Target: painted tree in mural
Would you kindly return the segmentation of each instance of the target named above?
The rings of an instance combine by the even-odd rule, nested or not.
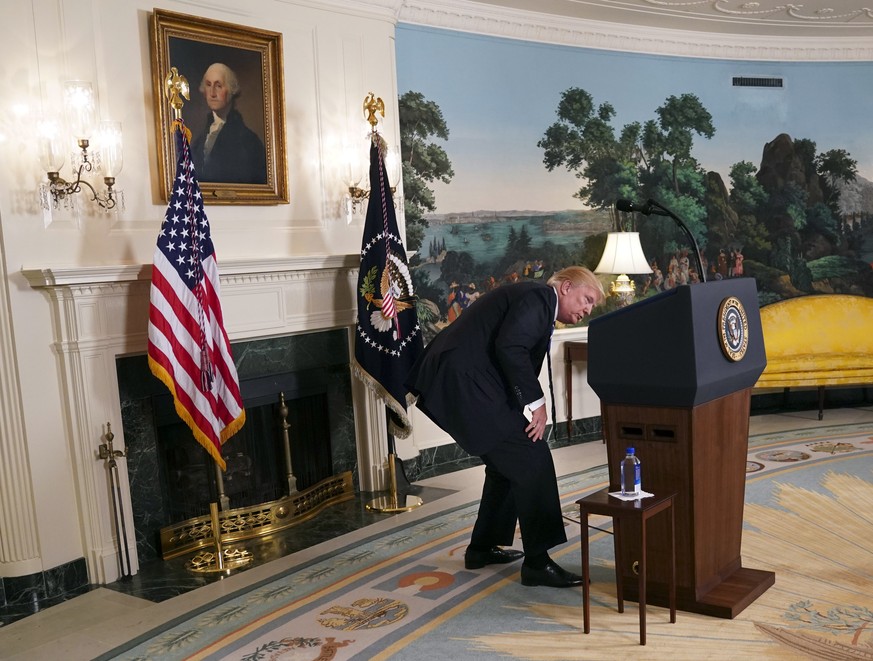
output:
[[[715,132],[711,115],[694,94],[684,94],[678,97],[670,96],[656,111],[658,120],[649,120],[644,124],[641,144],[642,160],[639,175],[641,193],[644,197],[656,199],[681,217],[694,235],[701,248],[705,248],[707,242],[706,227],[707,210],[704,203],[706,172],[692,155],[695,134],[711,140]],[[665,219],[657,222],[647,222],[640,229],[641,237],[651,245],[665,246],[670,253],[683,243],[673,221]]]
[[[794,139],[783,133],[764,146],[761,167],[755,176],[767,194],[767,199],[758,214],[771,240],[770,251],[760,256],[761,263],[752,262],[752,272],[764,294],[763,301],[813,292],[873,295],[873,274],[869,265],[859,259],[858,246],[853,244],[843,227],[839,185],[854,181],[856,177],[856,163],[845,150],[835,149],[818,153],[816,143],[808,139]]]
[[[839,183],[851,183],[857,179],[857,161],[851,158],[850,154],[842,149],[833,149],[816,156],[815,163],[817,172],[824,178],[828,188],[826,201],[831,204],[839,200]],[[839,213],[839,208],[834,208],[835,213]]]
[[[627,125],[618,137],[610,124],[615,115],[614,107],[607,103],[595,107],[592,95],[581,88],[570,88],[562,93],[557,110],[558,120],[547,129],[538,146],[544,150],[543,162],[550,172],[563,165],[568,171],[575,172],[582,184],[574,196],[591,208],[608,209],[619,197],[632,197],[639,187],[638,170],[641,155],[639,146],[641,127],[637,122]]]
[[[549,171],[561,166],[575,173],[584,182],[575,196],[591,208],[610,208],[616,199],[648,197],[657,199],[683,217],[699,243],[705,244],[706,236],[704,220],[706,212],[703,202],[705,173],[692,154],[694,134],[710,139],[715,132],[710,114],[695,95],[670,96],[657,110],[658,120],[648,120],[644,125],[634,122],[625,125],[617,136],[610,123],[615,117],[615,108],[607,102],[596,106],[590,93],[580,88],[571,88],[563,92],[557,109],[558,121],[550,126],[538,144],[544,151],[544,164]],[[644,244],[674,247],[679,236],[672,222],[654,221],[640,229]]]
[[[424,216],[426,212],[436,211],[436,201],[434,191],[428,186],[435,181],[449,183],[454,175],[451,163],[444,149],[430,140],[434,137],[448,141],[449,131],[440,108],[435,102],[427,100],[420,92],[409,91],[399,97],[399,116],[402,169],[407,248],[411,250],[420,250],[427,222]]]
[[[760,261],[764,261],[772,246],[769,235],[763,223],[759,219],[769,196],[756,177],[757,167],[749,161],[742,161],[732,165],[730,171],[731,189],[729,195],[730,208],[736,213],[736,223],[734,227],[726,226],[719,228],[721,232],[715,239],[716,245],[726,245],[736,236],[744,237],[745,241],[743,248],[748,257]],[[716,229],[710,224],[710,232]]]
[[[856,161],[842,148],[817,153],[816,143],[782,134],[765,146],[760,168],[747,161],[737,162],[730,169],[730,191],[718,172],[708,172],[693,155],[694,137],[712,138],[716,131],[711,114],[693,93],[668,97],[655,112],[657,119],[626,124],[617,135],[611,123],[617,113],[608,102],[597,106],[588,91],[572,87],[563,92],[557,108],[558,121],[548,127],[538,144],[544,151],[543,164],[550,171],[563,166],[583,181],[575,196],[591,208],[609,209],[618,198],[656,199],[683,219],[696,238],[710,266],[708,276],[717,278],[748,274],[757,278],[762,302],[813,291],[833,291],[873,295],[873,270],[858,258],[864,241],[857,224],[846,224],[842,219],[840,191],[857,177]],[[651,216],[639,228],[645,252],[665,268],[685,241],[671,220]]]

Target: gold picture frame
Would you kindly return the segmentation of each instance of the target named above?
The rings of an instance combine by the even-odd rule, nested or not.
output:
[[[285,137],[283,51],[280,33],[155,9],[151,17],[151,57],[160,193],[166,202],[175,174],[176,156],[172,130],[173,113],[163,93],[165,79],[172,66],[189,81],[190,95],[182,110],[182,117],[191,132],[192,157],[205,204],[246,205],[266,205],[288,203]],[[224,116],[225,121],[207,159],[204,147],[209,126],[217,116]],[[227,82],[227,90],[219,100],[212,94],[210,100],[201,90],[201,80],[206,91],[216,87],[210,80],[226,69],[220,79]],[[226,104],[214,112],[215,106],[222,102]],[[225,65],[224,69],[212,67],[218,63]],[[209,69],[210,81],[203,79]]]

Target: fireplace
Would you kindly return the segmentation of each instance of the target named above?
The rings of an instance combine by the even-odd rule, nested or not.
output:
[[[97,448],[106,441],[109,422],[118,448],[127,453],[118,462],[120,492],[134,573],[142,561],[157,554],[153,539],[131,540],[135,527],[132,512],[149,511],[157,496],[144,507],[133,504],[133,493],[153,494],[158,469],[155,449],[155,416],[162,416],[160,402],[144,404],[153,381],[145,361],[151,267],[140,263],[104,266],[32,268],[21,270],[31,287],[44,291],[52,311],[54,342],[64,395],[61,412],[65,421],[75,482],[79,520],[89,581],[99,585],[119,578],[125,555],[117,528],[105,463],[97,457]],[[330,369],[326,396],[330,422],[330,457],[334,473],[355,468],[355,478],[362,492],[385,488],[387,457],[384,405],[359,380],[348,377],[349,348],[356,315],[357,254],[345,255],[319,255],[222,261],[220,266],[224,317],[243,379],[321,369],[314,357],[326,358]],[[334,401],[337,378],[352,402],[338,407]],[[119,384],[128,361],[137,376]],[[233,453],[235,440],[230,439],[225,450]],[[303,348],[288,349],[289,339]],[[294,366],[273,370],[272,365],[290,365]],[[332,361],[341,354],[341,365]],[[312,339],[326,333],[326,340]]]
[[[347,332],[336,330],[233,343],[247,423],[224,444],[223,453],[227,466],[219,484],[214,463],[175,412],[172,398],[164,385],[150,374],[145,356],[120,357],[117,361],[118,378],[137,553],[141,565],[161,558],[160,531],[163,527],[209,513],[209,503],[218,501],[222,491],[230,509],[253,506],[288,496],[289,485],[284,456],[283,431],[278,397],[283,393],[287,411],[293,472],[298,490],[303,490],[331,476],[356,469],[355,438]]]

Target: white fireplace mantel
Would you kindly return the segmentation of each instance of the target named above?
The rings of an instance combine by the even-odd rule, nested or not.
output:
[[[120,546],[115,533],[110,492],[104,463],[97,456],[98,447],[104,440],[110,422],[117,450],[125,447],[116,369],[116,357],[146,352],[151,265],[133,265],[25,268],[21,271],[31,287],[45,292],[51,306],[54,343],[63,385],[64,400],[62,404],[75,475],[81,529],[89,575],[92,583],[107,583],[118,579]],[[232,341],[264,338],[340,328],[347,329],[350,348],[354,345],[358,254],[221,261],[220,265],[222,306],[227,333]],[[366,491],[380,490],[386,485],[387,449],[382,441],[387,435],[383,406],[357,378],[352,378],[360,486]],[[127,530],[134,530],[126,462],[121,458],[118,465]],[[134,539],[127,540],[135,572],[138,568]]]
[[[150,281],[152,264],[128,264],[124,265],[83,266],[60,266],[40,268],[23,268],[22,272],[32,288],[100,284],[116,282]],[[231,275],[259,275],[330,269],[351,268],[356,269],[360,259],[358,255],[310,255],[293,257],[234,260],[222,260],[219,269],[223,284]]]

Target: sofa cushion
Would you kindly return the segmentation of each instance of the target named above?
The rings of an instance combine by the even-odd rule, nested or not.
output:
[[[773,359],[806,353],[823,354],[836,353],[845,354],[852,353],[873,355],[873,299],[859,296],[839,295],[816,295],[787,299],[761,308],[762,327],[768,363]]]
[[[755,388],[779,388],[833,386],[860,386],[873,383],[873,371],[864,374],[835,372],[827,373],[813,371],[809,372],[781,373],[770,375],[764,375],[755,383]]]
[[[860,385],[873,383],[873,299],[859,296],[839,295],[814,295],[784,300],[761,308],[761,319],[767,359],[767,366],[756,384],[758,388],[841,385]]]
[[[771,373],[802,371],[814,370],[823,372],[846,371],[873,371],[873,354],[846,353],[848,354],[824,353],[820,355],[810,354],[799,354],[791,357],[768,360],[766,372]]]

